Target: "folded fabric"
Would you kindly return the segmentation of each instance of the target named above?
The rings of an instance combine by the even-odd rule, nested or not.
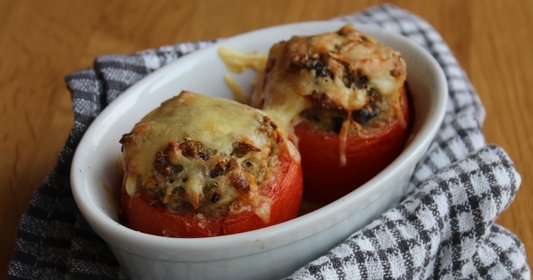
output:
[[[390,210],[323,256],[303,267],[287,279],[530,279],[530,272],[524,246],[511,232],[494,223],[498,215],[509,206],[519,188],[520,178],[507,154],[498,146],[486,144],[480,128],[485,115],[483,107],[464,72],[439,34],[423,19],[392,5],[382,5],[354,14],[333,19],[377,25],[403,34],[425,47],[438,61],[446,74],[449,88],[449,101],[445,119],[433,143],[418,164],[410,181],[409,194],[398,206]],[[69,172],[74,151],[87,128],[105,107],[129,87],[150,73],[188,53],[214,43],[210,40],[193,43],[184,43],[141,52],[130,55],[107,55],[96,58],[94,68],[77,71],[67,76],[66,81],[71,92],[75,118],[75,124],[55,168],[48,176],[43,186],[39,188],[22,219],[18,232],[16,250],[8,271],[8,279],[54,279],[59,278],[86,279],[125,279],[118,263],[102,239],[92,231],[77,208],[70,189]]]

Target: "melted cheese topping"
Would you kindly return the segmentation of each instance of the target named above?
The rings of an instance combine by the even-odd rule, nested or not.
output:
[[[251,100],[251,106],[262,108],[270,112],[276,112],[285,125],[293,127],[305,119],[315,120],[318,130],[326,126],[328,131],[337,132],[342,143],[339,153],[341,166],[346,164],[345,151],[345,142],[349,133],[357,133],[364,137],[364,130],[374,127],[398,117],[399,98],[406,79],[406,66],[399,53],[370,36],[355,30],[352,24],[348,24],[336,32],[312,36],[294,36],[288,41],[282,41],[271,48],[265,70],[260,73]],[[318,123],[325,123],[321,127]]]
[[[124,182],[127,193],[133,195],[137,188],[145,188],[155,197],[159,197],[171,212],[192,211],[206,215],[214,215],[228,208],[232,211],[237,212],[249,209],[255,212],[265,223],[269,221],[271,199],[260,195],[261,188],[268,183],[270,177],[265,174],[273,173],[277,163],[277,156],[280,151],[280,145],[287,145],[290,141],[284,141],[280,131],[270,118],[260,111],[227,99],[219,99],[184,91],[180,95],[167,101],[144,117],[133,129],[131,133],[124,135],[121,141],[123,145],[123,166],[126,173]]]
[[[260,71],[264,69],[267,59],[267,55],[263,53],[259,52],[243,52],[238,50],[232,49],[225,47],[220,47],[218,50],[218,54],[229,70],[236,73],[240,73],[244,71],[248,68],[252,68],[258,71]]]
[[[259,106],[265,109],[279,111],[284,121],[294,124],[300,121],[300,113],[306,109],[316,106],[316,95],[324,95],[331,104],[331,108],[326,109],[344,110],[348,113],[362,109],[372,101],[371,92],[377,92],[391,104],[396,100],[406,78],[406,70],[405,63],[398,53],[375,39],[354,29],[350,23],[337,32],[311,36],[294,36],[288,41],[282,41],[271,48],[265,70],[259,76],[257,85],[254,90],[251,102],[253,106]]]

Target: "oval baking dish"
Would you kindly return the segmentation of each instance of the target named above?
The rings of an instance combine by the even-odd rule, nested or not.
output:
[[[343,26],[345,22],[305,22],[268,28],[243,34],[221,41],[183,57],[152,73],[131,87],[107,107],[95,120],[86,132],[75,153],[71,171],[71,183],[74,197],[80,210],[90,225],[107,243],[128,276],[134,279],[156,278],[165,279],[272,279],[290,275],[294,270],[320,256],[354,232],[362,227],[399,202],[415,165],[428,148],[444,117],[448,91],[445,77],[438,63],[425,49],[401,35],[371,26],[355,24],[355,28],[372,36],[401,53],[407,65],[407,80],[412,97],[415,116],[411,140],[399,157],[375,177],[357,189],[341,198],[319,209],[286,222],[258,230],[226,236],[203,238],[168,238],[146,234],[129,229],[121,224],[116,209],[109,204],[106,190],[100,185],[113,186],[119,180],[114,163],[120,156],[120,138],[143,116],[182,90],[187,90],[217,97],[231,98],[231,92],[222,78],[228,71],[216,52],[220,46],[247,51],[258,51],[267,52],[274,43],[288,39],[294,35],[309,35],[334,31]],[[248,71],[235,77],[242,86],[249,85],[255,78],[255,72]]]

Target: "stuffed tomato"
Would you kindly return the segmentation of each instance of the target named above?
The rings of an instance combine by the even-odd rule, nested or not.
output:
[[[124,177],[122,191],[122,204],[128,227],[149,234],[173,237],[207,237],[238,233],[257,229],[283,222],[296,217],[301,201],[303,180],[299,153],[290,141],[286,140],[286,132],[275,124],[273,120],[259,110],[225,99],[219,99],[184,91],[180,95],[166,101],[136,124],[131,133],[125,134],[122,139]]]
[[[251,105],[277,115],[288,126],[293,128],[301,155],[304,178],[304,198],[321,203],[327,203],[339,198],[365,183],[392,162],[402,151],[409,135],[410,111],[405,85],[406,75],[406,65],[400,54],[372,37],[356,30],[350,23],[336,32],[311,36],[293,36],[290,40],[277,43],[271,48],[264,72],[260,72],[251,99]]]

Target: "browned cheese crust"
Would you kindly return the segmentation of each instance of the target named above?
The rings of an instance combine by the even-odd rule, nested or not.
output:
[[[166,101],[136,124],[131,132],[124,135],[120,141],[123,146],[123,165],[125,172],[124,182],[128,194],[133,195],[138,188],[144,188],[153,196],[160,199],[173,214],[191,210],[207,216],[217,215],[222,209],[237,212],[246,210],[255,212],[260,218],[268,220],[271,199],[261,196],[261,189],[269,180],[277,160],[281,145],[286,145],[282,135],[274,122],[260,111],[226,99],[213,98],[184,91],[178,96]]]
[[[348,24],[336,32],[312,36],[294,36],[288,41],[282,41],[271,48],[265,70],[259,74],[258,81],[252,97],[252,105],[277,112],[286,124],[294,125],[305,119],[315,124],[318,129],[338,134],[344,139],[349,132],[365,133],[365,129],[377,126],[380,122],[385,122],[401,113],[398,97],[403,87],[406,76],[406,66],[399,53],[386,46],[375,39],[354,29],[353,25]]]

